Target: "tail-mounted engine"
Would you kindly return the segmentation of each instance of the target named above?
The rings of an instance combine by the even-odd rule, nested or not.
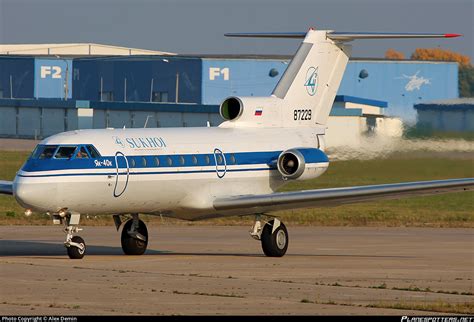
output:
[[[282,119],[281,114],[283,110],[280,105],[282,103],[280,99],[273,97],[237,97],[233,96],[225,99],[220,106],[220,115],[226,122],[221,123],[220,127],[269,127],[282,126]]]
[[[228,97],[221,103],[220,108],[220,114],[225,120],[230,121],[234,120],[240,117],[243,112],[244,107],[241,99],[237,97]]]

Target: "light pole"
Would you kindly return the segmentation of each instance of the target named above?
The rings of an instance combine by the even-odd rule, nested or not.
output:
[[[67,100],[68,96],[69,89],[68,84],[68,83],[69,65],[67,60],[63,58],[62,59],[59,55],[55,55],[56,58],[63,60],[66,64],[65,80],[64,83],[64,100]]]

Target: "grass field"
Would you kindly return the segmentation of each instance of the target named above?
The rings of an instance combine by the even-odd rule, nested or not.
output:
[[[282,220],[289,224],[337,226],[416,226],[439,227],[474,227],[474,191],[441,195],[400,199],[340,206],[291,211],[276,213]],[[292,182],[281,191],[349,186],[424,180],[469,177],[474,177],[474,162],[472,156],[463,154],[459,159],[452,155],[440,154],[409,153],[385,159],[340,161],[332,162],[326,174],[318,179],[300,182]],[[44,215],[23,216],[23,211],[11,196],[0,196],[0,224],[50,224],[49,218]],[[0,151],[0,179],[11,180],[29,154],[25,152]],[[223,224],[251,224],[252,218],[236,218],[216,219],[204,223]],[[94,225],[113,224],[110,216],[100,216],[83,220],[83,225]],[[160,218],[146,216],[147,221],[160,221]],[[165,223],[177,223],[173,220],[165,219]]]

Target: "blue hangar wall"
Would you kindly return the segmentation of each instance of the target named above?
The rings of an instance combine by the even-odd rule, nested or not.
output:
[[[116,58],[91,58],[75,59],[74,66],[73,86],[74,90],[73,98],[79,100],[100,100],[111,101],[148,102],[152,101],[167,102],[200,103],[201,97],[201,60],[197,58],[157,57],[120,57]],[[175,91],[178,82],[178,92]]]
[[[35,58],[30,58],[2,57],[0,60],[0,98],[34,98],[34,76],[35,78],[34,70]]]
[[[14,57],[0,57],[0,98],[8,98],[12,99],[25,98],[72,98],[72,69],[73,61],[70,59],[33,58]]]
[[[412,122],[416,121],[416,110],[412,107],[421,101],[454,98],[459,97],[458,88],[458,67],[456,63],[436,62],[386,61],[354,60],[349,62],[339,89],[338,94],[378,100],[389,102],[386,115],[401,117],[405,121]],[[232,95],[246,95],[250,96],[269,95],[287,67],[287,61],[281,60],[231,60],[203,59],[202,104],[218,104],[226,97]],[[271,77],[277,72],[277,76]]]
[[[153,101],[162,102],[201,103],[201,58],[147,56],[117,57],[101,57],[68,59],[0,56],[0,98],[11,98],[15,99],[30,98],[50,98],[98,101],[135,102],[148,102]],[[175,91],[178,82],[178,92]]]
[[[247,59],[203,58],[196,57],[172,56],[93,57],[69,59],[0,56],[0,98],[48,98],[120,102],[172,102],[211,105],[219,104],[225,97],[233,95],[248,96],[269,95],[281,77],[288,65],[288,60],[255,58]],[[388,102],[387,115],[398,116],[409,122],[415,121],[416,112],[413,106],[421,101],[458,98],[458,68],[456,63],[364,60],[351,60],[348,65],[338,95],[352,96]]]

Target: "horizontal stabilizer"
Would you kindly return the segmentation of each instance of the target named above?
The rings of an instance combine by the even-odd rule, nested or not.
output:
[[[281,33],[229,33],[223,34],[227,37],[252,38],[303,38],[306,36],[306,32],[283,32]]]
[[[361,32],[329,32],[327,36],[333,40],[348,41],[358,39],[394,39],[417,38],[450,38],[462,36],[459,34],[447,34],[425,33],[383,33]]]
[[[381,39],[414,38],[452,38],[462,36],[461,34],[443,33],[442,34],[436,33],[394,33],[372,32],[343,32],[327,31],[327,37],[333,40],[340,41],[349,41],[357,39]],[[256,38],[287,38],[300,39],[305,38],[307,32],[277,32],[275,33],[228,33],[224,36],[231,37]]]

